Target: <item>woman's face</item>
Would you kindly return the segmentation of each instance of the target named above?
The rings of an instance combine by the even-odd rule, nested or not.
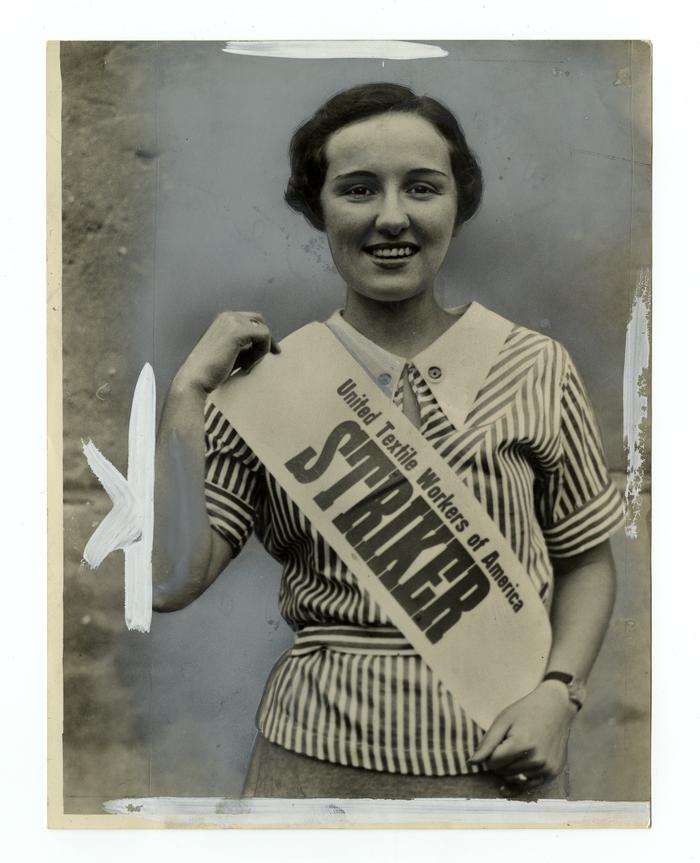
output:
[[[330,136],[326,144],[327,172],[321,194],[321,202],[330,250],[337,269],[349,288],[362,296],[381,301],[400,301],[433,289],[435,278],[442,264],[454,232],[458,200],[456,184],[451,168],[448,144],[429,121],[410,113],[386,113],[345,126]]]

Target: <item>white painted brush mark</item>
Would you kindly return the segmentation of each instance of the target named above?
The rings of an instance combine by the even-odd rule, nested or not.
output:
[[[626,508],[626,535],[633,539],[638,537],[638,521],[641,509],[640,495],[642,490],[645,462],[643,423],[647,416],[648,400],[646,393],[647,381],[646,374],[649,362],[649,281],[650,277],[649,268],[641,268],[639,275],[630,320],[627,327],[623,387],[623,417],[624,443],[627,455]]]
[[[480,826],[492,827],[509,826],[550,827],[577,826],[584,827],[647,827],[649,822],[649,804],[644,802],[621,802],[542,800],[529,802],[503,799],[428,798],[405,800],[349,799],[186,798],[156,797],[106,801],[102,806],[108,814],[129,816],[147,821],[172,824],[251,827],[288,826],[302,827],[405,826],[409,825]]]
[[[153,368],[146,362],[135,387],[130,417],[128,439],[128,466],[126,479],[90,441],[83,445],[83,451],[90,466],[112,501],[113,508],[98,526],[85,547],[83,558],[92,569],[96,568],[110,552],[123,548],[125,556],[125,621],[128,629],[143,632],[150,631],[152,608],[152,555],[154,512],[155,445],[156,390]]]
[[[437,46],[417,42],[393,41],[334,40],[330,41],[318,40],[310,41],[228,41],[223,52],[251,56],[291,59],[353,59],[412,60],[444,57],[448,55],[447,51]]]

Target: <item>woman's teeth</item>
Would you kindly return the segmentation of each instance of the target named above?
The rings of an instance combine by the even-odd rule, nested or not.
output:
[[[375,249],[371,252],[375,257],[390,258],[410,256],[416,253],[411,247],[402,247],[400,248],[382,249]]]

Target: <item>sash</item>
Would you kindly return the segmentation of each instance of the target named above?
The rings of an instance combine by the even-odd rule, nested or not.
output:
[[[531,691],[542,679],[551,644],[551,628],[544,604],[504,536],[469,489],[399,409],[387,398],[326,326],[314,322],[284,338],[281,355],[268,355],[251,376],[235,375],[211,395],[211,399],[293,501],[474,721],[486,729],[503,709]],[[492,330],[480,335],[480,380],[465,385],[475,396],[506,335]]]

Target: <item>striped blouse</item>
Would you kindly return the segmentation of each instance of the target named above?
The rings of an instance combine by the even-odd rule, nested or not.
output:
[[[345,765],[413,775],[457,775],[482,770],[467,763],[484,732],[454,700],[382,611],[214,406],[209,405],[206,418],[206,500],[211,525],[230,543],[234,557],[254,529],[267,551],[281,563],[280,613],[296,633],[295,643],[277,662],[269,677],[258,712],[257,727],[268,740],[294,752]],[[604,541],[623,522],[623,502],[608,474],[595,418],[579,377],[565,349],[550,338],[514,324],[462,427],[454,428],[417,366],[387,353],[352,329],[337,312],[327,323],[356,360],[361,363],[383,391],[410,414],[423,435],[470,488],[509,541],[547,607],[551,603],[553,575],[550,557],[574,556]],[[469,338],[470,315],[468,307],[447,332]],[[431,362],[440,357],[441,337],[429,349]],[[449,369],[448,355],[439,360]]]

